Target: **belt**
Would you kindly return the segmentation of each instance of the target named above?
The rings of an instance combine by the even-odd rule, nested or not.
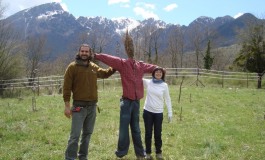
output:
[[[96,101],[82,101],[74,100],[73,103],[74,106],[80,106],[85,107],[89,106],[94,105],[98,102]]]

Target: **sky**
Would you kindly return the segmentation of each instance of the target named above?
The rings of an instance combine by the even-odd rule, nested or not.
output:
[[[19,11],[35,6],[46,3],[55,2],[61,3],[62,7],[67,11],[72,14],[77,18],[80,16],[89,17],[101,16],[109,19],[126,18],[130,18],[136,20],[142,20],[150,18],[154,18],[156,20],[161,20],[169,24],[175,24],[184,25],[188,26],[191,22],[201,16],[205,16],[213,18],[222,17],[228,15],[232,17],[236,18],[245,13],[251,13],[257,17],[264,19],[265,17],[265,7],[264,0],[99,0],[95,1],[89,0],[1,0],[3,6],[7,7],[4,13],[4,17],[7,17]]]

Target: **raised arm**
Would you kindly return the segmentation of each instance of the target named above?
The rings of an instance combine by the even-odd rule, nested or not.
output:
[[[111,67],[110,67],[106,69],[102,68],[97,65],[93,63],[91,63],[91,67],[92,66],[94,71],[97,73],[97,77],[100,78],[107,78],[109,77],[117,71]]]
[[[123,59],[119,57],[114,56],[102,53],[101,54],[97,53],[94,53],[94,57],[95,59],[100,61],[106,64],[119,71],[119,69],[120,71],[123,65],[124,59]]]
[[[141,65],[143,69],[144,74],[145,73],[152,73],[153,70],[157,67],[159,67],[157,65],[149,64],[150,63],[145,63],[141,61],[140,62]]]

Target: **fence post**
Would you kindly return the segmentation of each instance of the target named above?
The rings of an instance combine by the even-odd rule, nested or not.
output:
[[[39,79],[39,75],[38,78],[38,97],[40,93],[40,88]]]
[[[222,88],[224,88],[224,70],[222,73]]]
[[[248,87],[248,80],[249,74],[247,70],[247,72],[247,89]]]
[[[104,78],[102,82],[103,82],[103,90],[104,92],[105,83]]]

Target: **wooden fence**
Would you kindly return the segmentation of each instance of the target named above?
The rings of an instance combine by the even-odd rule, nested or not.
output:
[[[202,81],[213,79],[212,82],[217,81],[215,82],[224,87],[225,81],[228,85],[232,80],[235,83],[244,83],[248,88],[250,83],[257,83],[259,77],[257,73],[239,72],[218,71],[216,70],[208,70],[196,68],[166,68],[166,72],[167,82],[171,84],[174,80],[183,78],[187,79],[191,79],[195,81],[195,82],[199,82],[203,85]],[[33,90],[39,90],[42,88],[47,88],[51,87],[60,90],[63,84],[63,75],[56,76],[52,76],[42,77],[28,78],[16,79],[4,80],[0,80],[0,90],[7,90],[22,89],[29,88]],[[113,82],[120,81],[120,76],[118,72],[117,72],[109,78],[103,80],[99,78],[98,83],[104,85],[106,82],[115,81]],[[146,75],[146,77],[150,77],[150,75]]]

